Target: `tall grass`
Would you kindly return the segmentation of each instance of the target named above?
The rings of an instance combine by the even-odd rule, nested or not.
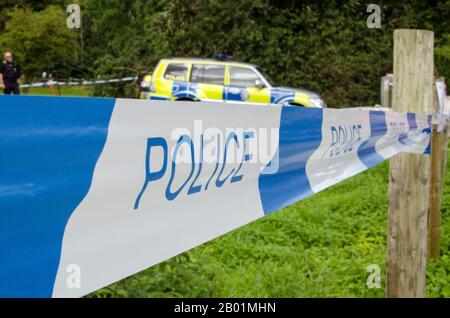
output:
[[[80,96],[82,97],[89,96],[90,92],[90,87],[86,86],[60,86],[60,92],[61,96]],[[21,89],[22,94],[27,95],[36,95],[55,96],[57,93],[56,88],[42,87],[32,87],[34,88]]]
[[[92,294],[88,297],[384,297],[386,260],[388,161],[307,199],[240,228],[232,232]],[[428,268],[427,297],[450,297],[450,163],[446,172],[446,183],[443,208],[443,219],[442,256],[439,260],[430,262]],[[369,274],[366,269],[369,264],[377,264],[381,267],[382,281],[381,288],[368,288],[366,282]]]

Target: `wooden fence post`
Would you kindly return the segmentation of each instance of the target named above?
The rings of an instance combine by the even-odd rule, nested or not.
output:
[[[431,168],[430,183],[429,198],[428,221],[428,240],[427,259],[435,259],[439,258],[440,254],[441,228],[441,207],[445,176],[445,169],[447,160],[448,138],[447,123],[446,121],[442,131],[438,131],[438,124],[434,124],[431,139]],[[435,85],[433,85],[433,100],[436,113],[440,112],[438,93]],[[444,82],[446,78],[438,78],[437,81]]]
[[[431,143],[432,147],[431,156],[431,164],[430,187],[429,199],[428,220],[428,259],[437,259],[440,255],[441,221],[441,207],[444,184],[445,169],[446,165],[448,141],[447,133],[447,127],[445,127],[443,132],[437,132],[437,125],[433,125],[432,139]]]
[[[429,156],[420,154],[401,153],[391,159],[389,190],[388,235],[387,297],[425,297],[427,240],[427,223],[430,161]],[[426,30],[409,30],[403,29],[394,31],[394,78],[393,111],[410,112],[426,114],[431,114],[433,110],[432,93],[434,62],[433,52],[434,42],[434,33]]]

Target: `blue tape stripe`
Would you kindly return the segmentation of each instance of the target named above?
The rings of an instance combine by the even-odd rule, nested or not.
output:
[[[386,117],[385,112],[377,111],[370,111],[369,115],[370,117],[371,134],[368,140],[367,140],[359,147],[358,152],[358,156],[363,163],[369,168],[385,160],[385,159],[376,152],[375,146],[378,140],[386,135],[387,131]]]
[[[51,297],[58,266],[64,229],[71,214],[86,195],[90,186],[95,165],[105,143],[109,121],[114,107],[115,99],[31,97],[0,96],[0,241],[0,297]]]
[[[305,198],[313,194],[309,181],[306,174],[306,163],[315,150],[319,147],[321,142],[323,114],[322,109],[308,109],[297,107],[286,106],[282,108],[280,123],[279,144],[279,148],[275,157],[262,172],[259,178],[259,189],[262,203],[265,215],[269,213]],[[271,165],[278,165],[278,171],[275,173],[265,174]]]
[[[407,119],[409,127],[408,132],[401,134],[398,139],[400,143],[408,147],[414,145],[414,142],[408,138],[410,133],[418,128],[416,120],[416,117],[414,113],[407,113]]]
[[[416,114],[412,113],[407,113],[407,118],[409,125],[409,129],[410,131],[416,129],[417,129]]]
[[[428,124],[429,128],[427,128],[423,131],[431,135],[432,131],[432,117],[430,114],[427,119]],[[431,154],[431,137],[427,147],[424,152],[424,154]]]

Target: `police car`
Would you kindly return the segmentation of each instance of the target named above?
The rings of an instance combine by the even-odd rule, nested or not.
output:
[[[219,54],[213,59],[185,58],[173,58],[160,60],[153,73],[144,77],[141,83],[141,98],[155,100],[198,101],[252,104],[268,104],[289,105],[320,108],[327,107],[319,94],[303,89],[274,86],[272,81],[268,78],[258,66],[251,64],[234,61],[230,56]]]

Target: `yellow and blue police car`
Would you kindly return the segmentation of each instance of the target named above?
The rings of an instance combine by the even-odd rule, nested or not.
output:
[[[187,58],[172,58],[160,60],[153,73],[144,77],[141,83],[141,98],[155,100],[200,101],[253,104],[267,104],[290,105],[321,108],[327,107],[319,94],[303,89],[274,86],[272,81],[263,72],[258,66],[251,64],[234,61],[230,56],[220,54],[211,59]]]

